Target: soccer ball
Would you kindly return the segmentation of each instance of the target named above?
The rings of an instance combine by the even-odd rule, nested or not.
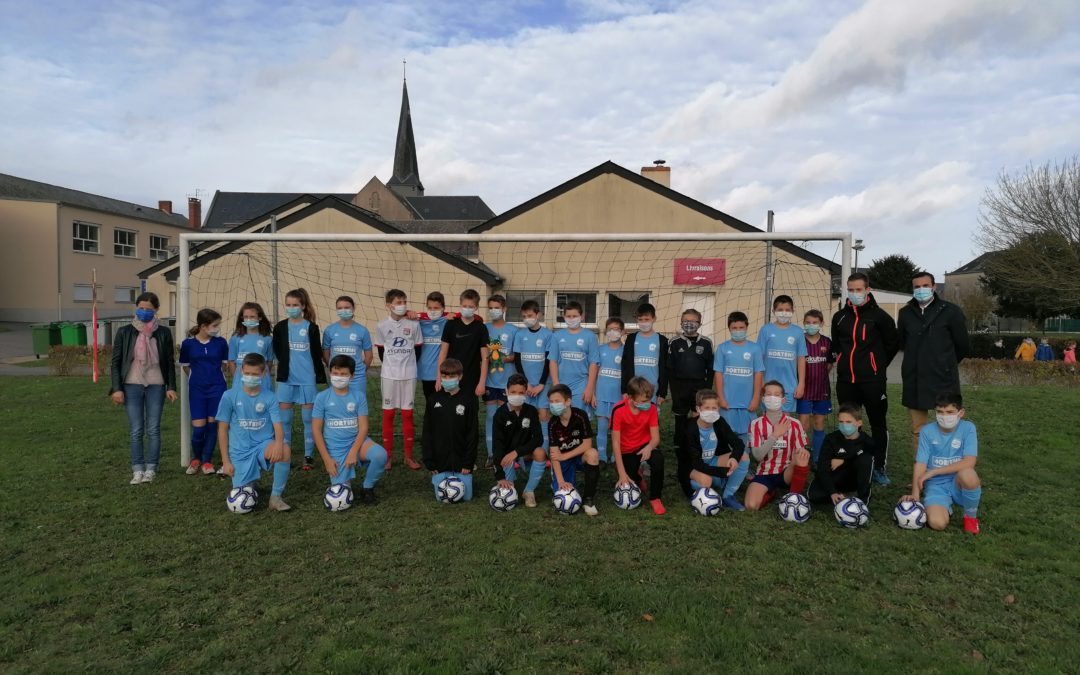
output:
[[[711,488],[706,487],[698,490],[693,495],[690,503],[693,509],[698,515],[707,516],[713,516],[719,513],[721,509],[721,501],[720,496],[716,491]]]
[[[893,514],[893,519],[901,529],[916,530],[920,529],[926,525],[927,518],[924,506],[921,502],[905,500],[898,503],[895,508]]]
[[[804,523],[809,519],[811,512],[810,505],[806,497],[801,494],[792,492],[786,495],[779,501],[778,505],[779,515],[784,521],[796,523]]]
[[[438,483],[436,488],[437,500],[443,503],[450,504],[461,502],[465,496],[465,484],[458,476],[449,476]]]
[[[343,511],[351,507],[353,500],[353,492],[349,486],[344,484],[337,484],[329,486],[324,495],[323,504],[329,511],[334,512]]]
[[[864,502],[857,498],[851,497],[842,500],[835,505],[834,509],[834,513],[837,523],[847,528],[857,528],[865,526],[869,519],[869,511]]]
[[[553,505],[558,512],[565,515],[573,515],[580,511],[582,507],[582,499],[576,489],[571,489],[567,490],[560,490],[555,493],[553,497]]]
[[[227,497],[226,504],[228,509],[232,512],[238,514],[245,514],[249,513],[254,509],[256,502],[256,496],[253,489],[245,487],[231,489]]]
[[[613,495],[616,506],[621,509],[630,510],[637,508],[641,503],[642,494],[638,486],[632,482],[628,485],[617,485]]]
[[[518,493],[514,487],[506,488],[500,488],[497,484],[489,491],[489,505],[495,510],[501,512],[507,512],[513,510],[518,502]]]

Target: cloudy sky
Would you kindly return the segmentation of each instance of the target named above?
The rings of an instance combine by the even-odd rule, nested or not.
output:
[[[936,273],[952,269],[978,253],[972,241],[981,194],[999,172],[1080,153],[1080,3],[1069,0],[744,1],[522,0],[339,2],[328,0],[199,2],[0,0],[0,171],[147,204],[200,191],[350,191],[374,175],[389,178],[401,88],[402,59],[408,59],[408,80],[423,180],[429,194],[479,194],[499,213],[608,159],[634,169],[663,157],[673,168],[673,187],[758,226],[773,208],[779,231],[850,230],[868,244],[862,260],[901,251]]]

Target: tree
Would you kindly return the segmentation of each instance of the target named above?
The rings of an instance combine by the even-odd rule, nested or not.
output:
[[[968,323],[969,330],[974,330],[987,325],[996,308],[995,298],[982,287],[965,288],[954,294],[953,300],[963,311]]]
[[[977,241],[985,250],[1002,252],[988,261],[985,270],[987,286],[998,299],[1000,309],[1008,316],[1024,316],[1035,319],[1073,312],[1080,306],[1080,155],[1060,163],[1029,167],[1022,173],[1013,176],[1003,171],[994,187],[987,189],[981,204]]]
[[[899,254],[893,254],[880,259],[873,260],[867,271],[872,288],[903,293],[910,293],[912,289],[911,281],[915,273],[921,271],[909,257]]]

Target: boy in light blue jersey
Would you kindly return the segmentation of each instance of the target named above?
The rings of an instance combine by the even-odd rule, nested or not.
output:
[[[643,303],[637,308],[635,317],[640,330],[626,338],[621,366],[622,388],[624,394],[628,389],[629,380],[637,375],[643,377],[653,385],[655,393],[653,401],[657,406],[658,414],[667,395],[668,379],[667,359],[669,347],[667,338],[654,330],[656,315],[655,307],[649,303]]]
[[[794,396],[785,396],[783,412],[793,413],[796,409],[796,399],[802,399],[804,392],[807,355],[804,330],[792,324],[794,306],[792,298],[786,295],[779,295],[773,301],[774,322],[765,325],[759,332],[757,342],[763,355],[765,367],[764,379],[768,381],[775,380],[782,384],[786,392],[794,392]]]
[[[313,413],[314,439],[332,485],[344,484],[350,487],[358,465],[366,469],[360,498],[364,505],[374,505],[379,502],[373,489],[386,468],[387,454],[384,448],[373,441],[368,435],[368,407],[366,397],[359,397],[349,384],[354,380],[355,361],[348,355],[337,355],[329,363],[331,388],[322,391],[316,397]]]
[[[613,407],[623,400],[622,389],[622,365],[624,358],[623,338],[626,324],[616,316],[608,319],[605,325],[605,335],[606,341],[599,349],[599,367],[596,386],[597,448],[602,466],[608,462],[607,445]]]
[[[262,387],[269,391],[274,391],[271,370],[275,358],[271,334],[273,328],[260,304],[253,302],[246,302],[242,306],[238,314],[233,336],[229,340],[229,375],[232,379],[232,389],[242,389],[241,369],[244,358],[248,353],[257,353],[264,357],[267,365]]]
[[[554,333],[551,340],[550,359],[550,369],[552,384],[565,384],[570,388],[573,394],[572,406],[584,410],[591,420],[594,413],[596,381],[599,369],[599,345],[596,337],[592,332],[581,327],[584,316],[582,305],[575,301],[569,301],[564,308],[563,313],[567,327]]]
[[[718,395],[721,414],[735,432],[739,434],[745,444],[749,443],[749,425],[755,418],[760,403],[765,367],[760,346],[747,340],[748,317],[742,312],[736,311],[727,316],[731,339],[717,347],[714,358],[714,388]]]
[[[438,371],[438,364],[442,341],[442,337],[448,318],[445,314],[445,297],[440,291],[433,291],[426,296],[426,312],[418,317],[423,340],[423,345],[417,363],[417,377],[421,382],[425,397],[425,401],[435,393],[435,383],[439,376]]]
[[[919,501],[921,493],[926,510],[928,527],[939,531],[947,528],[954,504],[960,505],[964,511],[963,526],[965,531],[971,534],[979,534],[978,508],[981,498],[981,480],[975,470],[978,453],[978,443],[975,425],[964,418],[963,400],[959,393],[942,393],[936,399],[936,420],[921,429],[913,472],[912,493],[901,500]]]
[[[527,379],[526,402],[537,408],[542,428],[544,447],[548,448],[548,423],[550,419],[548,396],[550,384],[550,343],[552,332],[547,327],[542,325],[543,313],[538,303],[534,300],[527,300],[522,304],[520,312],[525,328],[515,333],[513,349],[513,366]]]
[[[355,303],[351,297],[342,295],[336,301],[336,313],[339,321],[328,326],[323,333],[322,345],[324,362],[328,364],[336,356],[342,355],[351,357],[355,365],[355,370],[349,389],[352,394],[363,398],[366,408],[367,402],[367,385],[366,372],[373,359],[373,343],[368,329],[361,324],[354,321]]]
[[[218,423],[218,439],[222,456],[222,473],[232,478],[233,489],[255,484],[262,471],[273,470],[273,483],[269,506],[269,510],[286,511],[291,508],[282,498],[290,472],[289,448],[285,445],[281,411],[274,393],[262,387],[266,366],[265,358],[256,353],[249,353],[245,358],[241,369],[242,389],[229,389],[222,397],[216,416]]]
[[[487,302],[488,310],[488,372],[483,399],[486,408],[485,419],[485,435],[486,447],[490,464],[493,457],[493,424],[496,410],[506,402],[506,387],[509,376],[515,372],[512,364],[514,359],[513,350],[517,327],[506,322],[506,298],[497,294],[490,296]]]

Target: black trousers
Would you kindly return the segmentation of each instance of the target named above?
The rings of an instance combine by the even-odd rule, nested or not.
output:
[[[873,483],[872,475],[875,464],[873,456],[868,453],[863,453],[850,460],[846,460],[838,467],[831,472],[835,491],[841,493],[856,492],[859,498],[865,503],[869,503]],[[811,485],[808,491],[808,497],[811,502],[818,504],[829,503],[831,495],[825,489],[821,481],[815,480]]]
[[[664,480],[664,455],[661,449],[657,447],[651,454],[649,459],[646,463],[650,466],[651,472],[648,483],[649,499],[661,499]],[[636,482],[640,481],[641,457],[635,452],[622,455],[624,469],[631,480]]]
[[[434,395],[435,391],[435,380],[422,380],[421,382],[423,391],[425,398],[425,406],[427,401]]]
[[[695,398],[698,390],[712,386],[703,380],[674,378],[669,382],[674,423],[674,432],[673,445],[677,462],[676,477],[681,489],[688,499],[691,495],[690,475],[693,465],[693,460],[687,449],[683,448],[683,442],[688,426],[695,422],[687,416],[695,407]]]
[[[837,400],[840,404],[849,403],[863,407],[870,426],[870,435],[874,438],[875,454],[875,469],[885,474],[887,467],[889,438],[887,424],[888,403],[885,380],[880,380],[858,383],[838,379],[836,389]]]

